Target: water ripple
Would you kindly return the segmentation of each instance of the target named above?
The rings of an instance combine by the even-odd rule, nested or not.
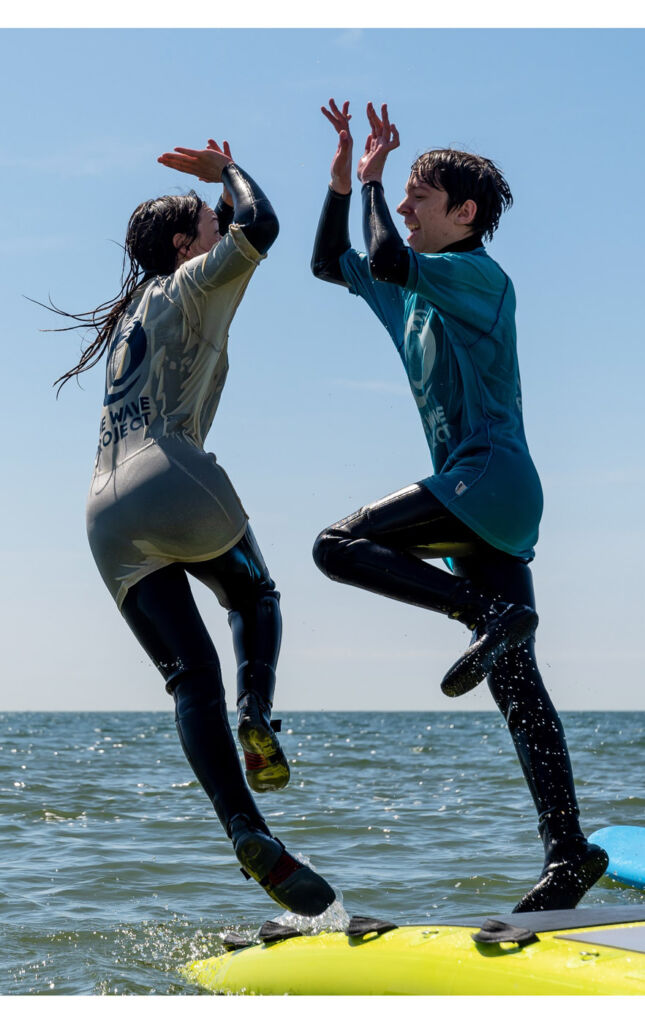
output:
[[[295,854],[312,863],[335,887],[338,899],[322,920],[312,923],[281,912],[254,882],[245,881],[206,799],[183,758],[169,713],[0,713],[0,811],[3,817],[0,895],[2,994],[181,994],[198,992],[177,973],[181,963],[223,951],[222,935],[233,929],[253,939],[263,921],[270,917],[303,929],[343,928],[349,914],[384,917],[401,924],[444,920],[456,914],[507,912],[540,872],[542,857],[533,810],[503,720],[495,713],[308,713],[283,713],[284,743],[293,778],[286,791],[257,798],[273,830]],[[585,830],[644,821],[645,713],[592,713],[564,714]],[[585,905],[645,905],[645,895],[604,878],[585,899]]]

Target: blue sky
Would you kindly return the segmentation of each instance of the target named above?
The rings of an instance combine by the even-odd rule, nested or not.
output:
[[[1,416],[4,494],[2,514],[4,687],[0,707],[19,708],[167,708],[162,682],[128,632],[95,569],[85,537],[84,506],[97,438],[102,392],[102,367],[55,395],[51,381],[78,360],[79,337],[39,332],[58,322],[24,295],[79,312],[110,298],[118,291],[121,243],[130,212],[143,198],[190,187],[193,181],[156,163],[156,155],[176,145],[200,146],[209,136],[230,141],[234,157],[264,186],[282,221],[279,240],[253,281],[231,329],[229,379],[208,443],[234,480],[281,594],[285,628],[276,704],[284,708],[482,709],[494,707],[485,686],[457,702],[440,695],[440,677],[468,641],[464,629],[437,616],[327,581],[312,564],[311,545],[322,526],[431,472],[421,425],[392,343],[361,301],[314,279],[309,270],[311,248],[334,149],[333,131],[318,110],[331,97],[351,100],[357,150],[366,136],[365,104],[387,102],[402,139],[386,170],[385,192],[394,208],[414,157],[430,147],[453,145],[485,154],[502,166],[516,199],[489,250],[513,278],[518,298],[518,332],[527,436],[545,490],[545,509],[534,572],[540,616],[538,650],[545,681],[559,708],[644,708],[642,650],[645,483],[643,460],[642,202],[644,38],[642,30],[342,29],[4,30],[0,32],[0,72],[6,104],[1,142],[3,361]],[[233,662],[226,616],[206,591],[197,596],[221,655],[229,692],[233,696]],[[361,247],[359,195],[354,191],[351,240]],[[198,185],[206,198],[217,199],[217,187]]]

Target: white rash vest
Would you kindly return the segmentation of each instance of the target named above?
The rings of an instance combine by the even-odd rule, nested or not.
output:
[[[248,517],[225,471],[203,446],[217,409],[228,371],[228,329],[252,275],[263,257],[248,241],[240,227],[232,223],[227,233],[207,254],[193,258],[169,276],[157,276],[141,284],[111,335],[107,356],[106,389],[101,418],[98,450],[87,505],[87,528],[91,550],[105,582],[120,608],[129,588],[151,572],[174,562],[202,561],[226,553],[244,534]]]

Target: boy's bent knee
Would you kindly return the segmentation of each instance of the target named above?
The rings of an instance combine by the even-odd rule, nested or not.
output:
[[[346,551],[353,538],[345,530],[334,528],[328,528],[319,534],[313,546],[313,559],[318,568],[327,576],[332,579],[339,579],[342,575],[341,568],[346,560]]]
[[[313,559],[317,567],[327,576],[327,561],[330,544],[330,537],[328,530],[323,530],[317,537],[314,543],[312,553]],[[333,544],[333,539],[331,542]]]

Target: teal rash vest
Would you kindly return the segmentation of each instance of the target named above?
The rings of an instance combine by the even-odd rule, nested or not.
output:
[[[340,259],[341,270],[351,292],[362,297],[387,329],[403,362],[424,429],[435,473],[421,481],[450,512],[492,546],[526,561],[532,560],[543,506],[541,483],[527,447],[523,423],[520,378],[516,347],[515,296],[511,280],[481,246],[471,251],[420,255],[409,249],[410,269],[405,287],[372,279],[367,255],[350,248]]]

